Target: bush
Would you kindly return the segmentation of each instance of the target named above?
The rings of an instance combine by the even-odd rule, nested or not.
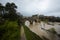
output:
[[[0,35],[0,40],[20,40],[20,31],[18,30],[20,30],[18,26],[16,21],[12,22],[14,21],[10,21],[6,20],[5,24],[0,26],[0,33],[1,37]]]
[[[57,33],[54,28],[50,28],[52,29],[47,30],[55,34],[57,34]]]

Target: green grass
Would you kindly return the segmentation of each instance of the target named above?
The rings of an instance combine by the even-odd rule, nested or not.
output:
[[[0,25],[0,40],[20,40],[20,28],[17,23],[16,21],[9,21],[7,20],[4,25]]]
[[[34,32],[30,31],[30,29],[24,25],[25,26],[23,26],[26,38],[26,40],[42,40],[42,38],[41,38],[36,34]]]

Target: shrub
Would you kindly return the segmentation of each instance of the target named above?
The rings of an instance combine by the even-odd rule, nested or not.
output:
[[[16,21],[12,22],[14,21],[10,21],[6,20],[5,24],[0,26],[0,33],[1,37],[0,35],[0,40],[20,40],[20,31],[18,30],[20,30],[18,26]]]

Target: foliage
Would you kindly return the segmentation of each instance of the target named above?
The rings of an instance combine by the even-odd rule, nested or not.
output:
[[[39,15],[39,19],[41,19],[41,21],[45,21],[54,22],[60,22],[60,17],[50,16]]]
[[[6,20],[5,24],[0,26],[0,40],[19,40],[20,38],[20,31],[18,30],[20,30],[19,26],[18,26],[16,21],[13,22]]]
[[[51,28],[47,30],[51,32],[53,32],[51,33],[57,34],[57,33],[54,28]]]
[[[0,17],[5,18],[3,19],[8,19],[13,21],[19,18],[19,15],[18,15],[16,10],[17,6],[13,3],[9,3],[9,2],[4,5],[6,6],[3,6],[0,2]]]
[[[20,40],[20,27],[19,26],[21,25],[17,25],[22,23],[21,22],[20,20],[21,20],[22,20],[23,16],[21,15],[22,14],[18,15],[16,10],[17,6],[13,3],[9,3],[9,2],[4,5],[6,6],[3,6],[0,2],[0,40]],[[18,22],[20,21],[20,23]],[[20,18],[20,19],[19,19],[19,18]]]

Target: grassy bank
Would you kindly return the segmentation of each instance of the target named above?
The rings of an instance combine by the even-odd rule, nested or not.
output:
[[[30,31],[30,29],[24,25],[23,29],[24,28],[25,35],[27,40],[42,40],[42,38],[41,38],[36,34],[34,32]]]
[[[0,25],[0,40],[20,40],[20,29],[17,23],[17,21],[10,21],[6,20],[6,22],[2,25]]]

